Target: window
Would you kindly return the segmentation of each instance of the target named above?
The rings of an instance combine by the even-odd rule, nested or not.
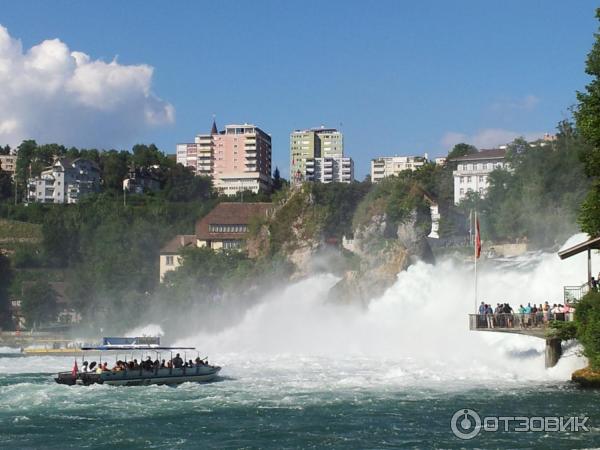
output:
[[[464,194],[464,190],[462,187],[460,190],[460,195],[463,195]]]
[[[167,256],[166,259],[166,265],[169,266],[173,266],[174,264],[174,257],[172,256]]]
[[[223,249],[239,249],[241,246],[241,241],[239,240],[224,240],[223,243]]]
[[[469,183],[473,180],[470,179],[473,177],[469,176],[467,178],[467,183]]]
[[[479,176],[479,181],[480,183],[485,182],[485,177],[483,176]]]

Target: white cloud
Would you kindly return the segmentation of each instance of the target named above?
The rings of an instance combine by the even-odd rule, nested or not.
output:
[[[494,102],[491,106],[491,110],[498,112],[530,111],[534,110],[539,103],[540,103],[540,99],[536,96],[532,94],[529,94],[521,98],[506,99]]]
[[[150,128],[174,122],[175,112],[172,105],[153,94],[151,90],[153,67],[146,65],[122,65],[115,60],[108,62],[92,59],[85,53],[70,50],[67,45],[58,39],[46,40],[24,52],[20,41],[11,37],[6,28],[0,25],[0,144],[18,145],[23,139],[35,139],[42,143],[57,142],[68,146],[103,147],[123,146],[140,138],[140,134]]]
[[[535,140],[543,137],[544,133],[536,131],[532,132],[520,132],[502,129],[490,128],[486,128],[478,131],[471,135],[452,131],[445,133],[440,142],[445,148],[450,149],[455,145],[459,143],[465,143],[473,145],[480,149],[485,149],[494,148],[511,142],[518,137],[523,137],[527,140]]]

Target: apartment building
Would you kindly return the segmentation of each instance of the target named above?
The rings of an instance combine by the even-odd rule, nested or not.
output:
[[[305,175],[305,181],[314,181],[324,183],[338,182],[349,183],[354,180],[354,163],[352,158],[340,156],[331,156],[329,157],[314,158],[306,160]]]
[[[354,178],[354,164],[352,158],[344,156],[344,147],[343,134],[335,129],[322,127],[295,131],[290,134],[290,176],[294,184],[299,184],[305,181],[327,182],[352,182]]]
[[[397,175],[401,172],[407,170],[415,170],[419,167],[423,166],[426,162],[426,158],[419,156],[394,156],[392,157],[379,157],[371,160],[371,181],[375,183],[388,176]]]
[[[497,169],[507,169],[508,165],[505,160],[506,153],[506,149],[491,149],[487,150],[482,150],[476,153],[459,157],[453,158],[449,161],[456,163],[458,167],[453,171],[454,185],[454,202],[457,204],[464,199],[468,192],[477,192],[482,198],[485,197],[489,183],[488,179],[491,172]]]
[[[219,131],[214,121],[210,134],[201,134],[196,136],[194,143],[177,144],[176,161],[185,166],[192,167],[196,175],[212,176],[215,188],[228,195],[234,195],[241,191],[248,190],[256,193],[260,190],[269,190],[272,184],[271,173],[271,160],[272,154],[271,137],[257,126],[251,124],[233,125],[227,125],[224,130]]]

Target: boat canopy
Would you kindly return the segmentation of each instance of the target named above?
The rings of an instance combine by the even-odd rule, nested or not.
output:
[[[84,351],[89,350],[106,351],[113,350],[195,350],[195,347],[176,347],[160,346],[160,337],[148,337],[144,336],[142,337],[104,337],[101,345],[93,346],[82,346],[80,349]]]

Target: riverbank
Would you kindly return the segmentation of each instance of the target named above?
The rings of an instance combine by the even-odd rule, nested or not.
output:
[[[571,377],[572,381],[576,383],[582,387],[589,388],[600,388],[600,371],[595,371],[588,367],[581,369],[577,370],[573,373]]]

